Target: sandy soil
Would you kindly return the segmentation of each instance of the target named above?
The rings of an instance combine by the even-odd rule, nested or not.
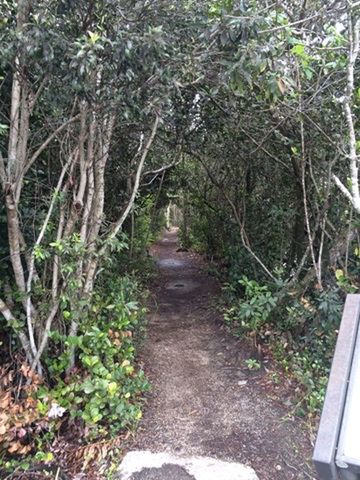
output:
[[[203,260],[194,253],[177,251],[177,236],[176,229],[166,233],[162,241],[154,246],[152,252],[159,266],[159,275],[152,288],[154,303],[149,319],[148,336],[142,348],[141,356],[145,364],[145,369],[153,385],[152,392],[149,396],[144,416],[130,449],[145,449],[155,452],[166,451],[180,455],[205,455],[246,464],[254,468],[261,480],[314,479],[315,475],[310,466],[311,446],[306,424],[291,415],[291,407],[284,402],[284,389],[264,388],[265,371],[251,373],[245,368],[244,360],[252,355],[247,345],[227,334],[213,305],[219,293],[220,286],[215,279],[205,273]]]

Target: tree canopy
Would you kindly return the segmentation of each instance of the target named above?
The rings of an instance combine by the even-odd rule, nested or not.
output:
[[[358,230],[360,195],[358,174],[360,86],[358,82],[360,37],[360,3],[355,1],[255,0],[168,1],[155,0],[3,0],[0,5],[0,79],[1,83],[0,152],[1,203],[0,208],[0,301],[3,359],[9,362],[13,351],[21,373],[22,398],[31,414],[22,424],[26,432],[55,404],[90,426],[90,435],[107,435],[106,422],[113,420],[113,433],[141,418],[138,396],[148,386],[142,371],[136,367],[132,336],[143,318],[139,280],[147,271],[147,247],[164,223],[164,209],[173,201],[182,211],[181,239],[184,246],[200,250],[215,262],[226,284],[227,306],[225,316],[230,326],[242,334],[249,333],[259,342],[272,342],[280,352],[297,352],[296,369],[309,371],[307,404],[315,412],[321,402],[344,295],[359,290],[360,248]],[[35,439],[13,439],[11,429],[17,421],[15,413],[0,420],[0,439],[8,455],[24,455],[35,449]],[[11,410],[18,401],[5,387],[19,381],[19,377],[6,378],[3,401]],[[37,398],[41,409],[31,404],[30,398]]]

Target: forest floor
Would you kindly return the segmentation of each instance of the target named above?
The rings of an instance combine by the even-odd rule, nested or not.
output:
[[[180,456],[205,456],[242,463],[253,467],[260,480],[314,479],[315,475],[310,465],[311,446],[309,429],[304,421],[294,416],[291,402],[292,384],[284,378],[277,386],[271,380],[271,359],[262,358],[265,367],[256,372],[249,372],[244,361],[255,356],[252,346],[228,334],[214,305],[220,294],[220,283],[206,272],[206,264],[200,255],[178,250],[177,231],[173,229],[165,234],[162,240],[154,245],[151,252],[157,262],[159,274],[151,289],[154,305],[149,316],[148,335],[141,349],[141,354],[147,375],[152,383],[152,392],[148,397],[143,419],[129,450],[167,451]]]

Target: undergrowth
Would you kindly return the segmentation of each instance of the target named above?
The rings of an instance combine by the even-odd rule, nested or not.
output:
[[[81,324],[81,329],[76,337],[63,336],[57,332],[52,335],[53,354],[47,356],[47,369],[52,378],[50,383],[30,372],[23,359],[18,356],[1,367],[0,426],[1,460],[0,467],[4,475],[15,468],[30,469],[39,464],[57,462],[57,454],[53,447],[54,441],[59,434],[73,430],[81,441],[68,439],[77,446],[102,440],[109,441],[125,430],[133,430],[142,415],[141,409],[143,394],[150,386],[143,372],[136,363],[136,342],[144,328],[145,309],[141,306],[143,295],[136,280],[129,276],[115,278],[110,274],[93,296],[86,315]],[[65,372],[68,364],[67,352],[55,355],[59,344],[77,346],[78,360],[76,367],[70,372]]]
[[[297,406],[297,413],[301,415],[317,415],[322,407],[339,325],[343,303],[343,296],[341,290],[337,287],[320,292],[316,290],[303,296],[299,299],[292,297],[291,292],[284,294],[274,285],[263,285],[244,276],[235,283],[229,283],[224,286],[224,297],[227,305],[224,309],[224,320],[234,334],[238,336],[246,336],[254,339],[255,343],[269,346],[276,361],[288,375],[293,376],[300,385],[299,397],[294,400]]]
[[[149,201],[135,213],[136,233],[133,239],[131,255],[129,241],[125,235],[111,245],[111,254],[102,260],[102,264],[92,296],[86,300],[78,295],[79,285],[75,264],[77,258],[84,253],[77,237],[61,244],[42,249],[38,262],[43,261],[55,250],[63,259],[63,271],[67,276],[67,288],[62,297],[60,307],[61,315],[52,329],[43,363],[44,373],[42,377],[31,371],[24,357],[17,350],[17,345],[10,333],[4,326],[1,352],[3,362],[0,369],[0,478],[56,478],[61,479],[63,475],[91,472],[91,478],[110,478],[121,456],[120,451],[141,418],[144,394],[151,387],[137,359],[137,348],[144,338],[146,325],[146,310],[144,306],[147,298],[146,283],[154,274],[154,263],[147,250],[147,246],[157,235],[150,221],[152,203]],[[69,335],[69,325],[74,318],[80,325],[76,335]],[[76,347],[76,365],[69,370],[71,352]]]
[[[288,221],[286,205],[275,217],[269,217],[272,224],[267,230],[260,222],[262,212],[256,211],[256,222],[246,225],[251,232],[253,255],[244,246],[235,222],[226,221],[225,206],[219,203],[209,210],[202,200],[195,195],[187,220],[187,238],[191,248],[206,254],[211,266],[211,272],[215,272],[224,286],[220,306],[226,324],[235,335],[249,339],[257,351],[263,350],[269,352],[278,367],[297,383],[292,400],[298,414],[312,418],[319,414],[322,407],[346,294],[359,292],[360,250],[357,239],[352,240],[347,247],[346,263],[339,260],[334,263],[333,254],[323,255],[322,285],[318,285],[311,263],[307,262],[301,269],[290,257],[292,242],[286,246],[283,220]],[[265,264],[271,267],[272,281],[254,258],[254,250]],[[199,201],[203,208],[203,215],[199,216],[196,209]],[[296,282],[291,279],[297,270]],[[270,230],[275,238],[268,237]],[[184,237],[184,227],[179,234]],[[257,368],[255,364],[250,364],[252,369]]]

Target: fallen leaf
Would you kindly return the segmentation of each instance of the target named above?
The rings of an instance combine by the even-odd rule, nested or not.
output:
[[[11,400],[11,396],[10,392],[7,392],[1,396],[0,399],[0,408],[5,409],[10,405]]]
[[[10,453],[14,453],[16,452],[23,447],[20,442],[15,442],[13,443],[12,443],[8,449],[9,454]]]

